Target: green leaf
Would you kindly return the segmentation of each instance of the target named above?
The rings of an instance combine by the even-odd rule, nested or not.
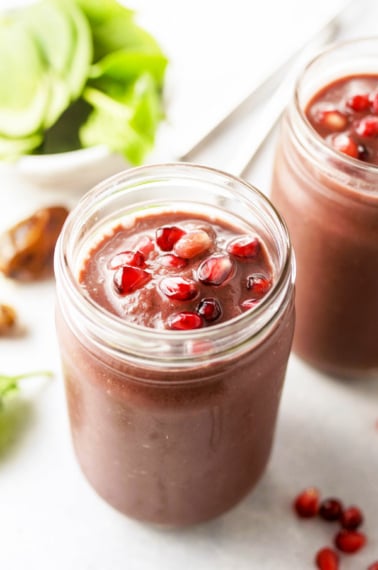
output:
[[[165,72],[167,64],[167,58],[161,53],[155,51],[153,52],[139,50],[128,50],[122,49],[106,56],[90,68],[90,79],[97,79],[103,77],[108,77],[118,81],[126,83],[147,72],[154,78],[158,87],[162,87]]]
[[[16,375],[11,376],[7,375],[0,375],[0,407],[3,403],[5,398],[12,394],[18,392],[19,388],[19,382],[24,379],[34,377],[52,377],[52,373],[49,371],[36,371],[33,372]]]
[[[110,53],[124,49],[142,49],[160,53],[161,50],[157,41],[145,30],[137,25],[134,20],[134,12],[126,8],[114,0],[75,0],[87,17],[91,27],[93,37],[94,49],[94,63]]]
[[[107,144],[112,150],[123,155],[131,164],[136,165],[141,164],[146,155],[151,149],[153,145],[157,126],[162,116],[160,99],[156,91],[155,84],[150,75],[146,74],[139,78],[126,89],[122,91],[122,87],[118,84],[109,82],[108,87],[108,94],[93,88],[87,88],[84,92],[84,99],[93,106],[93,111],[86,122],[80,130],[80,138],[84,146],[90,146],[103,143]]]
[[[134,109],[133,117],[130,122],[132,127],[149,138],[152,146],[155,141],[155,137],[159,122],[164,116],[161,103],[161,99],[156,89],[154,82],[149,74],[145,73],[135,82],[130,92],[130,103]]]
[[[140,135],[136,130],[132,128],[130,122],[132,115],[132,110],[123,104],[118,102],[99,91],[93,89],[84,91],[85,98],[95,106],[87,121],[81,128],[79,134],[83,146],[93,146],[99,144],[105,144],[114,152],[121,154],[132,164],[140,164],[150,148],[150,144],[144,135]]]
[[[13,393],[18,392],[18,385],[16,379],[11,377],[6,377],[2,376],[1,378],[0,376],[0,405],[5,397]]]
[[[89,104],[84,101],[80,98],[71,104],[65,112],[61,116],[45,133],[36,150],[37,154],[52,154],[76,150],[82,148],[79,136],[79,128],[86,120],[92,109]]]
[[[31,410],[28,402],[20,397],[15,398],[11,397],[20,391],[20,381],[33,377],[52,377],[51,371],[37,371],[13,376],[4,375],[0,375],[0,458],[18,438],[27,426]]]
[[[115,0],[75,0],[76,3],[81,9],[88,19],[92,27],[95,26],[101,26],[104,21],[117,18],[128,17],[132,18],[134,14],[134,11],[125,7]]]

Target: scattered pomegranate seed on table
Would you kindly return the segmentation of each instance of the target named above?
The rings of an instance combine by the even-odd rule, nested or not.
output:
[[[349,555],[354,554],[363,548],[367,542],[367,538],[365,534],[356,530],[362,523],[364,519],[362,512],[358,507],[354,506],[344,509],[340,500],[336,498],[329,498],[323,499],[320,503],[320,493],[318,489],[314,487],[309,487],[301,492],[294,500],[294,508],[298,516],[302,518],[309,518],[317,515],[324,520],[330,522],[338,522],[341,527],[343,526],[343,519],[350,528],[341,528],[334,537],[334,544],[339,551]],[[338,570],[339,566],[339,558],[336,552],[332,548],[324,547],[316,553],[315,560],[317,567],[321,570]],[[367,570],[378,570],[378,562],[374,562]]]
[[[337,548],[341,551],[345,553],[351,554],[356,552],[360,550],[364,546],[366,542],[366,537],[364,534],[357,531],[352,531],[343,529],[337,533],[334,541]]]
[[[343,511],[343,507],[341,502],[337,499],[332,498],[328,498],[323,500],[320,505],[319,510],[319,516],[325,520],[330,522],[339,520],[341,516]]]
[[[298,515],[302,518],[308,518],[315,517],[318,513],[319,505],[319,501],[320,495],[318,489],[314,487],[309,487],[300,493],[296,498],[294,502],[294,508]]]
[[[315,562],[317,567],[321,570],[339,570],[339,557],[337,553],[332,549],[328,547],[325,547],[318,551],[315,558]]]
[[[341,516],[340,521],[342,527],[348,530],[354,530],[358,528],[363,522],[363,516],[361,510],[355,506],[351,506],[344,510]]]

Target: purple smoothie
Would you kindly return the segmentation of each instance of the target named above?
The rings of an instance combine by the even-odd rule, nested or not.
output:
[[[58,263],[64,263],[63,243],[69,244],[75,233],[75,212],[70,218],[58,248],[57,259],[58,293],[57,328],[65,378],[68,408],[75,451],[83,472],[96,491],[114,507],[134,518],[162,525],[181,526],[208,520],[229,510],[254,487],[266,468],[272,445],[278,408],[292,339],[294,323],[292,265],[284,250],[288,245],[284,227],[274,243],[258,221],[233,223],[231,214],[219,208],[170,203],[162,212],[159,200],[157,205],[132,214],[116,214],[120,219],[102,229],[96,225],[100,215],[94,214],[95,230],[71,266],[76,268],[67,284]],[[198,180],[189,183],[204,187],[203,176],[215,176],[199,168]],[[86,207],[78,208],[77,237],[81,236],[81,215]],[[174,317],[183,313],[193,316],[180,322],[179,328]],[[219,311],[211,304],[204,309],[204,299],[216,300]],[[179,167],[178,171],[185,179],[189,167]],[[234,206],[240,197],[232,195]],[[158,196],[169,191],[161,188]],[[251,208],[251,218],[257,214]]]
[[[351,43],[326,53],[313,62],[306,70],[298,85],[295,100],[289,108],[283,121],[274,167],[272,186],[272,199],[286,219],[292,239],[297,262],[296,301],[297,315],[294,349],[297,354],[316,367],[332,374],[349,377],[376,376],[378,372],[378,87],[378,74],[355,73],[337,77],[320,86],[318,78],[328,69],[335,70],[349,50],[359,53],[357,44]],[[371,48],[371,40],[360,43]]]

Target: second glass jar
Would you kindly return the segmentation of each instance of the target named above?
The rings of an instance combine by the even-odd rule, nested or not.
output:
[[[299,79],[293,99],[283,119],[275,160],[272,187],[272,199],[285,218],[289,228],[297,261],[296,302],[297,314],[294,350],[298,355],[317,368],[333,375],[358,378],[378,375],[378,167],[338,152],[317,133],[306,118],[305,109],[312,97],[324,87],[341,78],[367,74],[378,74],[378,38],[343,43],[327,50],[312,61]]]

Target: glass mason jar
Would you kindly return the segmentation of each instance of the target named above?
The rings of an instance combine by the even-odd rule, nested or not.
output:
[[[296,328],[294,340],[294,351],[312,365],[328,373],[344,377],[365,377],[378,375],[378,167],[350,157],[332,148],[314,129],[306,118],[304,110],[311,99],[323,87],[340,78],[367,74],[378,75],[378,37],[340,43],[318,55],[303,72],[297,83],[293,99],[283,118],[274,164],[271,199],[287,221],[297,261],[296,298]]]
[[[233,506],[250,491],[262,474],[269,458],[279,402],[292,340],[294,320],[293,297],[294,262],[287,230],[278,213],[261,193],[243,181],[219,171],[193,165],[169,164],[131,169],[105,181],[82,198],[67,220],[56,247],[57,327],[74,448],[82,470],[96,491],[113,506],[131,517],[159,524],[177,526],[197,523],[219,515]],[[106,232],[136,215],[173,211],[196,213],[229,221],[241,229],[257,231],[268,249],[273,269],[274,285],[258,306],[228,321],[211,327],[188,331],[160,330],[134,325],[103,309],[86,294],[78,279],[83,260]]]

